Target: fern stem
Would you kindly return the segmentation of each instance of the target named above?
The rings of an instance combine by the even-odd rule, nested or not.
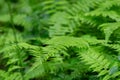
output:
[[[11,5],[9,1],[7,1],[9,11],[10,19],[11,26],[13,31],[14,41],[16,46],[17,52],[17,56],[19,60],[17,65],[21,67],[22,67],[22,63],[20,55],[21,50],[18,44],[18,41],[15,28],[14,22],[13,18],[14,18],[12,11],[12,9]],[[24,80],[23,73],[23,72],[20,68],[19,72],[20,72],[22,76],[22,80]]]

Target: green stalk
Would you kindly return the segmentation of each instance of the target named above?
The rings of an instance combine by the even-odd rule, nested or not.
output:
[[[14,22],[13,18],[14,20],[13,12],[12,14],[12,9],[11,5],[9,1],[7,1],[9,12],[10,17],[10,21],[13,32],[14,39],[17,51],[17,56],[19,60],[17,64],[19,66],[22,68],[22,63],[21,56],[20,55],[21,49],[18,44],[18,41],[15,28]],[[22,80],[24,80],[23,73],[22,69],[20,69],[19,72],[20,72],[22,76]]]

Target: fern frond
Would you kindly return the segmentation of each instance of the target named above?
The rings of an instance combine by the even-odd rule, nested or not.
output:
[[[96,16],[98,17],[101,16],[105,18],[106,17],[108,17],[116,21],[120,21],[119,17],[120,19],[120,15],[118,14],[117,13],[117,12],[111,10],[110,12],[109,10],[107,11],[108,10],[105,11],[97,9],[95,10],[85,14],[87,16],[97,17]]]
[[[103,10],[112,8],[114,6],[120,6],[120,1],[118,0],[113,1],[115,0],[107,0],[101,4],[100,4],[99,8],[100,6],[102,10],[103,8]]]
[[[18,72],[16,72],[12,74],[8,72],[1,70],[0,71],[0,79],[3,80],[23,80],[22,75]]]
[[[104,80],[110,80],[108,79],[115,77],[113,78],[117,77],[113,75],[116,74],[118,76],[117,74],[119,73],[117,68],[117,70],[114,69],[118,66],[115,65],[119,64],[115,61],[113,61],[106,57],[100,53],[93,49],[91,49],[82,53],[80,53],[81,58],[83,59],[83,63],[84,62],[88,65],[90,65],[90,68],[93,69],[94,72],[98,72],[98,77],[101,77],[102,75],[103,79]]]
[[[89,45],[92,45],[103,44],[105,43],[105,40],[98,40],[95,36],[85,35],[80,37],[85,40],[85,41],[89,43]]]
[[[41,54],[40,52],[40,55],[42,56],[36,56],[36,60],[34,65],[33,63],[33,65],[27,72],[29,73],[26,73],[25,77],[30,78],[36,77],[44,74],[46,75],[47,74],[46,71],[50,71],[52,74],[55,70],[55,72],[59,69],[61,69],[62,65],[61,66],[58,64],[63,64],[63,57],[62,59],[61,54],[66,55],[64,56],[68,56],[71,55],[66,52],[67,48],[71,47],[75,47],[79,49],[88,49],[89,46],[87,42],[86,42],[80,38],[70,37],[64,36],[60,36],[62,37],[55,37],[45,43],[49,46],[47,46],[42,48],[43,49]],[[49,65],[53,64],[54,66],[52,67]],[[56,65],[58,65],[58,67],[53,67]],[[48,67],[43,66],[45,65],[47,66],[48,64]],[[33,76],[34,71],[35,73]],[[49,60],[50,58],[50,62]]]
[[[43,1],[42,4],[43,5],[45,6],[42,8],[43,12],[45,12],[45,14],[49,14],[49,15],[53,14],[57,11],[62,11],[66,8],[65,7],[67,4],[66,0],[62,1],[57,1],[52,0],[48,1]],[[56,8],[56,6],[57,6],[57,7]]]
[[[87,43],[83,40],[81,39],[83,38],[78,38],[66,36],[63,36],[59,37],[55,37],[51,39],[51,40],[47,42],[47,44],[55,46],[55,45],[58,46],[60,45],[66,47],[71,47],[69,46],[73,47],[76,46],[74,47],[83,48],[88,48],[89,47],[88,43]]]
[[[41,63],[41,61],[38,62],[34,63],[32,67],[28,70],[27,71],[25,75],[24,76],[26,80],[28,80],[32,78],[34,78],[40,76],[44,76],[45,72],[44,66],[45,67],[43,64],[45,63]]]
[[[96,53],[96,51],[92,50],[88,50],[87,53],[81,54],[83,61],[88,62],[86,64],[90,65],[91,64],[95,64],[90,66],[90,68],[94,68],[94,71],[101,71],[103,68],[103,70],[107,70],[108,69],[110,65],[109,60],[106,60],[103,55],[102,57],[99,53]],[[103,63],[102,64],[100,63],[102,60]],[[88,57],[88,55],[89,55],[89,56]],[[97,60],[96,61],[96,59],[97,59]],[[99,62],[96,62],[97,61]]]
[[[85,0],[81,0],[78,2],[73,4],[73,7],[71,8],[67,7],[69,8],[67,9],[66,10],[69,15],[70,21],[71,19],[74,23],[71,24],[71,22],[68,24],[73,25],[76,27],[79,26],[83,26],[81,24],[87,23],[88,24],[94,26],[98,25],[99,21],[96,20],[98,19],[94,17],[90,17],[89,15],[89,17],[85,15],[87,13],[91,11],[91,7],[92,9],[96,8],[96,6],[100,4],[100,2],[101,4],[103,0],[96,0],[98,1],[94,0],[89,1]],[[85,4],[87,5],[82,5]]]
[[[107,43],[111,35],[114,31],[120,27],[120,22],[115,22],[113,23],[106,23],[99,26],[100,29],[101,27],[101,31],[102,29],[105,34],[105,39]]]
[[[64,12],[58,12],[56,13],[52,16],[51,17],[50,21],[50,25],[52,25],[54,26],[50,26],[49,29],[49,33],[50,37],[59,36],[63,36],[67,34],[67,33],[71,33],[73,29],[71,29],[73,28],[68,26],[69,21],[67,17],[69,16]],[[61,17],[58,16],[61,15]]]
[[[29,20],[27,20],[27,16],[24,14],[17,14],[15,15],[14,16],[14,20],[13,18],[14,24],[15,25],[19,25],[24,26],[27,30],[31,25],[31,24]],[[0,17],[0,22],[7,23],[11,22],[10,21],[10,15],[6,14],[2,15]]]

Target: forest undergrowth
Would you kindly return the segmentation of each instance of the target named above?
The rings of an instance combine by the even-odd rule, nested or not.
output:
[[[120,80],[120,63],[119,65],[120,59],[120,0],[0,0],[0,80]]]

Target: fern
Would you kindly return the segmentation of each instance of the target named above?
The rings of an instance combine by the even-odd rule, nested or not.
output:
[[[110,60],[110,58],[109,57],[111,56],[106,57],[104,57],[106,56],[100,53],[97,53],[97,51],[93,49],[88,50],[90,51],[84,52],[81,54],[80,52],[80,55],[82,58],[84,62],[86,62],[87,65],[90,65],[90,68],[94,70],[92,71],[99,72],[98,77],[102,76],[103,78],[103,80],[108,80],[112,78],[116,78],[115,77],[119,76],[118,65],[119,64],[115,61]]]
[[[14,16],[14,23],[15,25],[19,25],[24,26],[27,30],[31,25],[31,23],[27,20],[27,16],[24,14],[18,14]],[[0,18],[0,22],[7,23],[11,22],[10,21],[10,16],[7,14],[3,15],[1,15]]]
[[[9,0],[13,16],[13,23],[8,11],[7,4],[3,4],[5,0],[0,0],[0,7],[1,11],[0,16],[0,80],[63,80],[104,80],[119,80],[120,73],[119,69],[120,65],[119,63],[120,59],[119,60],[120,50],[119,35],[120,26],[119,28],[120,15],[119,11],[120,5],[120,0],[105,0],[107,1],[101,0],[76,0],[78,1],[72,0],[25,0]],[[14,30],[11,25],[11,23],[14,27]]]
[[[71,28],[73,27],[70,27],[67,25],[69,22],[67,18],[67,14],[64,12],[58,12],[52,16],[50,22],[50,24],[53,26],[50,26],[49,31],[49,33],[50,37],[57,36],[62,36],[68,33],[71,33],[73,29]],[[58,16],[61,15],[61,17]]]
[[[33,77],[31,76],[30,75],[32,75],[35,70],[35,73],[33,76],[34,77],[38,75],[42,74],[46,71],[41,72],[43,73],[41,73],[40,68],[41,69],[45,70],[43,69],[45,68],[41,66],[44,66],[45,62],[46,64],[48,59],[53,57],[55,59],[55,63],[54,64],[56,63],[56,60],[58,64],[59,63],[63,64],[63,60],[61,56],[61,54],[65,55],[65,56],[69,56],[68,52],[67,54],[66,52],[67,48],[72,47],[77,47],[81,49],[87,49],[88,48],[88,44],[86,42],[82,41],[82,39],[71,37],[66,37],[62,36],[64,37],[56,37],[47,42],[46,44],[50,45],[44,48],[43,49],[43,53],[40,53],[41,56],[36,58],[37,62],[34,64],[33,65],[33,66],[30,70],[26,75],[27,77],[29,75],[30,77],[31,78]],[[49,64],[47,68],[49,69]],[[37,72],[36,74],[36,71],[40,71],[40,72]],[[50,69],[52,68],[51,66]],[[63,41],[64,39],[64,43]],[[60,54],[58,54],[59,52]],[[39,61],[41,62],[38,62]]]
[[[111,35],[115,30],[119,28],[119,22],[114,22],[116,23],[107,23],[100,25],[101,30],[103,30],[105,34],[105,38],[108,43],[108,41]]]
[[[104,59],[104,56],[99,54],[100,53],[96,53],[96,51],[94,52],[93,50],[89,50],[89,51],[83,54],[81,54],[83,61],[87,62],[85,63],[92,66],[89,67],[95,70],[93,71],[98,71],[99,72],[100,70],[99,76],[101,76],[107,74],[108,74],[108,70],[106,69],[108,69],[110,65],[109,60]],[[101,63],[102,60],[102,65]],[[89,56],[88,57],[88,55],[89,55]],[[94,57],[93,58],[93,56],[94,56]],[[103,78],[103,80],[104,80],[104,79]]]

